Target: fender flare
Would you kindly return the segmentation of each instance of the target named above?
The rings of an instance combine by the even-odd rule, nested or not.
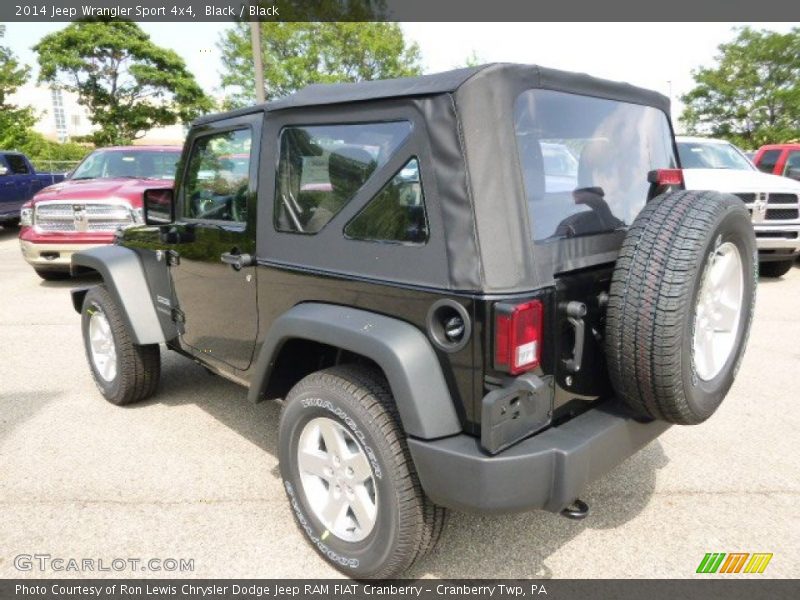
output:
[[[323,343],[369,357],[382,368],[394,396],[405,434],[423,439],[432,439],[458,434],[462,429],[438,359],[426,336],[409,323],[360,309],[319,303],[304,303],[295,306],[276,319],[267,334],[254,365],[249,396],[250,401],[257,402],[265,392],[271,373],[283,344],[292,339],[304,339]]]
[[[100,274],[108,291],[121,308],[123,316],[136,344],[141,345],[164,343],[166,339],[157,315],[140,258],[135,251],[121,246],[101,246],[73,254],[71,268],[73,274],[92,269]],[[80,313],[87,288],[72,290],[72,301],[76,311]]]

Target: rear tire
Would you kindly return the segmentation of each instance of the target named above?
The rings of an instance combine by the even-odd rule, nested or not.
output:
[[[69,272],[65,271],[53,270],[37,269],[35,268],[34,270],[39,277],[46,281],[60,281],[69,279],[71,276]]]
[[[434,548],[440,537],[445,523],[446,511],[428,500],[421,489],[388,385],[380,374],[363,367],[351,365],[330,368],[305,377],[289,392],[281,415],[279,446],[280,468],[286,492],[298,527],[321,556],[334,567],[353,578],[383,578],[397,576]],[[360,460],[360,467],[354,466],[355,474],[345,471],[353,460]],[[342,452],[332,451],[333,447],[346,449]],[[339,486],[349,495],[342,497]]]
[[[719,406],[732,384],[742,358],[752,319],[755,298],[757,253],[754,234],[747,209],[737,197],[711,192],[679,191],[660,196],[649,202],[637,217],[627,233],[613,274],[607,314],[606,349],[612,383],[619,396],[639,415],[679,424],[697,424],[709,418]]]
[[[794,259],[786,261],[773,261],[760,263],[759,268],[759,275],[768,278],[779,278],[787,274],[792,268],[795,261]]]
[[[103,284],[90,289],[85,296],[82,309],[82,329],[87,360],[97,387],[108,401],[116,405],[124,405],[143,400],[151,396],[156,390],[160,375],[160,349],[158,344],[146,345],[138,345],[134,343],[120,309]]]

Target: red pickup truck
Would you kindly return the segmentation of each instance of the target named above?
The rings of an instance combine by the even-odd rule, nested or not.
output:
[[[764,172],[788,177],[800,181],[800,143],[782,143],[762,146],[757,152],[754,158],[754,162],[758,169]]]
[[[40,192],[21,208],[20,246],[24,257],[40,277],[47,280],[64,279],[69,277],[70,260],[73,253],[90,247],[112,243],[117,229],[142,222],[142,203],[144,189],[172,187],[181,147],[173,146],[104,147],[93,152],[80,163],[67,179]]]

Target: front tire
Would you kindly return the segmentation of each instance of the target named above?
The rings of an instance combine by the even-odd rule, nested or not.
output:
[[[435,546],[443,529],[446,511],[429,501],[421,490],[388,386],[378,373],[359,366],[339,366],[311,374],[299,382],[289,393],[281,415],[279,448],[280,468],[286,492],[297,524],[321,556],[334,567],[353,578],[385,578],[399,575]]]
[[[795,260],[790,260],[786,261],[773,261],[760,263],[759,268],[759,274],[764,277],[771,278],[779,278],[785,275],[790,271],[794,264]]]
[[[95,382],[99,390],[108,401],[116,405],[124,405],[146,399],[156,391],[160,374],[160,349],[158,344],[146,345],[135,344],[123,319],[122,311],[103,284],[89,290],[84,299],[82,310],[82,330],[87,359]]]

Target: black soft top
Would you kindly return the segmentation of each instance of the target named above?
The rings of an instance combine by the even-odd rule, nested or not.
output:
[[[287,124],[408,119],[420,125],[390,161],[372,174],[371,179],[335,218],[315,236],[290,236],[265,226],[258,242],[258,253],[283,264],[311,265],[322,270],[452,290],[488,293],[520,292],[553,284],[555,274],[615,261],[625,231],[533,244],[530,227],[531,215],[516,149],[517,143],[513,115],[515,101],[524,90],[543,89],[653,107],[669,118],[669,99],[658,93],[622,83],[537,66],[501,63],[417,77],[344,84],[311,85],[287,97],[261,105],[199,119],[198,125],[260,112],[270,115],[266,125],[273,137]],[[426,211],[431,224],[429,241],[421,247],[349,241],[341,235],[342,228],[412,156],[420,159],[421,178],[426,179]],[[275,189],[275,170],[265,170],[264,190]]]
[[[527,87],[549,89],[605,98],[656,107],[669,115],[669,99],[656,92],[624,83],[597,78],[586,74],[568,72],[534,65],[525,65],[510,63],[493,63],[485,65],[414,77],[379,80],[354,83],[312,84],[288,96],[262,104],[223,113],[200,117],[196,122],[203,123],[260,111],[271,111],[325,105],[355,103],[392,98],[416,97],[458,92],[463,95],[473,89],[489,85],[496,90],[503,88],[517,88],[520,81],[525,81]]]

